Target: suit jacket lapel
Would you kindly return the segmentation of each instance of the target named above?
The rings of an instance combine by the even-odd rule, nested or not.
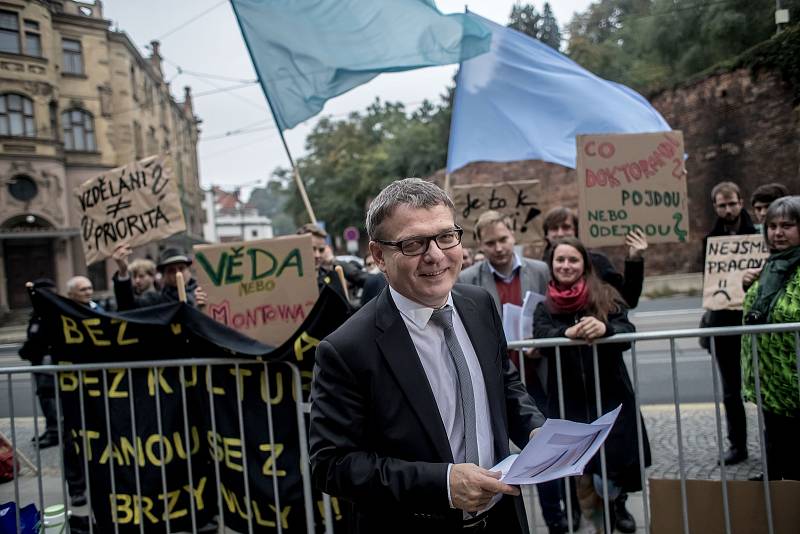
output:
[[[431,387],[404,322],[391,297],[387,286],[378,297],[376,320],[376,326],[380,332],[377,338],[378,345],[383,355],[409,403],[426,431],[442,461],[454,462],[449,442]]]
[[[505,430],[505,398],[502,371],[496,360],[499,349],[495,342],[496,337],[494,332],[486,325],[488,309],[479,311],[473,300],[461,295],[454,288],[453,293],[453,301],[480,363],[489,405],[496,454],[503,454],[508,448],[507,428]]]
[[[492,297],[493,301],[498,312],[498,314],[502,315],[502,307],[500,304],[500,300],[496,284],[495,278],[489,266],[488,260],[484,260],[483,264],[480,267],[479,275],[480,277],[479,285],[488,291]]]

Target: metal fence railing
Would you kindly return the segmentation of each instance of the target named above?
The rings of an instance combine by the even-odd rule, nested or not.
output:
[[[14,515],[17,532],[21,532],[20,508],[33,502],[41,512],[50,506],[63,504],[73,532],[149,532],[151,528],[166,532],[230,531],[253,532],[268,528],[276,532],[315,532],[315,523],[320,523],[330,500],[319,497],[316,508],[311,487],[307,441],[307,402],[299,369],[292,363],[221,359],[190,359],[98,364],[0,367],[0,381],[7,386],[8,417],[0,420],[14,451],[14,480],[0,486],[0,502],[11,500],[16,504]],[[55,386],[59,445],[50,451],[37,448],[36,441],[44,425],[36,406],[34,372],[56,375]],[[73,504],[75,493],[86,496],[86,503]],[[29,386],[29,398],[20,403],[21,390]],[[77,462],[79,472],[69,468]]]
[[[597,407],[600,412],[602,387],[598,372],[598,346],[611,343],[630,343],[630,369],[635,399],[636,413],[641,409],[640,373],[637,355],[637,343],[648,341],[665,340],[669,342],[669,350],[676,429],[676,437],[680,479],[681,521],[683,534],[690,534],[690,529],[687,496],[687,463],[684,452],[684,438],[681,420],[681,401],[678,374],[679,361],[676,354],[676,340],[687,338],[709,338],[711,357],[709,363],[717,358],[715,337],[750,334],[752,364],[755,380],[755,394],[757,401],[758,438],[763,478],[763,492],[766,510],[766,532],[774,534],[773,507],[764,434],[764,422],[757,334],[793,333],[796,358],[795,372],[798,378],[796,394],[800,401],[800,323],[786,323],[736,327],[701,328],[621,334],[596,340],[591,344]],[[724,529],[727,534],[732,533],[728,486],[729,478],[724,460],[724,444],[720,406],[721,398],[721,386],[716,368],[712,368],[712,380],[717,450],[720,471]],[[564,347],[588,345],[584,342],[565,338],[527,340],[509,343],[509,350],[520,350],[520,373],[525,378],[525,358],[521,356],[524,349],[554,348],[558,378],[557,382],[560,417],[564,416],[564,394],[561,374],[562,364],[561,352]],[[636,430],[642,490],[644,529],[649,534],[650,530],[650,515],[643,446],[641,419],[636,417]],[[605,446],[600,449],[603,484],[604,525],[607,532],[611,532],[605,453]],[[570,533],[572,531],[572,504],[569,490],[564,495]]]
[[[86,525],[88,532],[147,532],[150,524],[157,524],[167,532],[203,530],[253,532],[265,529],[315,532],[315,525],[324,524],[326,532],[334,532],[330,499],[314,493],[311,488],[307,444],[307,393],[297,367],[289,363],[266,363],[247,360],[195,359],[82,365],[0,367],[0,384],[7,385],[8,418],[0,418],[0,423],[16,453],[13,481],[0,486],[0,501],[12,500],[20,506],[34,502],[40,510],[62,502],[75,516],[94,516]],[[714,336],[792,332],[800,377],[800,322],[791,324],[676,330],[616,335],[591,344],[597,412],[602,407],[603,384],[598,372],[598,347],[606,343],[630,343],[630,371],[637,414],[641,407],[641,371],[637,353],[638,343],[657,340],[668,341],[680,481],[681,523],[684,534],[690,533],[686,483],[689,460],[685,457],[678,367],[682,364],[676,350],[677,339],[710,337],[712,358],[717,358]],[[59,446],[56,453],[41,451],[26,440],[28,435],[38,436],[43,426],[35,401],[33,372],[56,374]],[[725,465],[720,382],[715,369],[712,374],[717,452],[719,460],[725,533],[732,533],[728,472]],[[553,348],[558,380],[558,405],[563,417],[565,401],[561,373],[564,348],[586,343],[560,338],[510,342],[510,350]],[[88,503],[84,506],[71,507],[65,460],[72,453],[80,459]],[[757,335],[751,336],[758,414],[758,433],[762,472],[769,473],[765,445]],[[650,532],[650,509],[641,418],[636,418],[644,532]],[[611,529],[605,447],[600,449],[605,529]],[[767,533],[774,534],[773,503],[768,477],[764,475],[763,489]],[[573,503],[569,491],[565,492],[566,516],[571,526]],[[107,494],[98,502],[99,488],[92,492],[92,484],[107,485]],[[111,530],[103,530],[97,518],[110,521]],[[520,358],[521,375],[525,376],[525,358]],[[19,506],[15,518],[19,529]]]

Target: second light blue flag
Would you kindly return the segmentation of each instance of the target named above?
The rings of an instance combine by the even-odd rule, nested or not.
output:
[[[400,71],[459,62],[488,51],[492,35],[481,23],[462,14],[444,15],[437,9],[433,0],[231,0],[234,10],[261,84],[272,108],[278,127],[282,130],[290,128],[321,111],[326,101],[370,80],[382,72]]]
[[[451,126],[447,170],[451,172],[473,161],[509,161],[536,159],[576,168],[576,135],[602,133],[637,133],[670,130],[668,123],[642,96],[625,86],[600,78],[545,44],[520,32],[498,25],[473,13],[467,13],[468,18],[491,29],[493,36],[490,52],[463,62],[458,75]]]

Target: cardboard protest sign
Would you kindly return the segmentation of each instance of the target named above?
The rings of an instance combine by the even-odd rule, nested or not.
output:
[[[741,310],[744,297],[744,291],[742,287],[742,279],[744,272],[748,269],[761,269],[769,255],[769,248],[761,234],[709,237],[707,243],[704,273],[703,307],[708,310]]]
[[[687,185],[683,158],[684,150],[682,131],[653,133],[608,135],[577,135],[577,166],[579,201],[579,226],[581,242],[590,246],[619,245],[624,243],[625,236],[633,229],[639,229],[645,234],[649,243],[687,242],[689,237]]]
[[[153,156],[113,169],[86,181],[74,190],[81,218],[81,233],[85,258],[88,264],[110,257],[118,244],[125,242],[134,247],[165,238],[186,229],[177,185],[173,177],[170,161],[166,156]]]
[[[315,267],[310,234],[271,239],[210,245],[198,245],[194,247],[197,281],[209,295],[205,312],[217,321],[267,345],[278,346],[290,337],[307,316],[318,297]]]
[[[544,240],[540,222],[537,218],[541,213],[539,202],[542,193],[539,180],[521,181],[454,186],[451,191],[456,210],[456,222],[465,230],[462,240],[463,246],[474,247],[479,245],[474,229],[480,215],[489,210],[501,212],[511,218],[517,244],[538,243]]]

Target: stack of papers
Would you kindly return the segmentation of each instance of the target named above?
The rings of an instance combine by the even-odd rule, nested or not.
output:
[[[545,300],[545,296],[535,292],[527,291],[522,306],[508,303],[504,304],[502,309],[503,325],[505,336],[507,341],[516,341],[533,338],[533,318],[535,310],[538,304]]]
[[[590,424],[580,423],[559,419],[548,419],[520,453],[511,455],[493,467],[490,471],[500,471],[502,475],[500,480],[508,484],[515,485],[536,484],[568,476],[582,475],[587,463],[597,452],[608,436],[622,406],[620,404],[616,409],[602,416]]]

